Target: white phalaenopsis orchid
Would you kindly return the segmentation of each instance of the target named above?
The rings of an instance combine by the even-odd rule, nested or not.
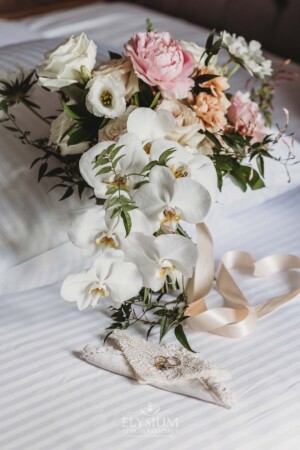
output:
[[[212,201],[211,195],[207,189],[196,181],[190,178],[178,178],[177,180],[171,170],[166,167],[156,166],[150,171],[149,178],[149,183],[142,185],[137,191],[133,192],[133,198],[139,208],[149,219],[155,223],[157,229],[162,228],[163,230],[175,232],[178,223],[181,219],[189,223],[195,224],[203,221],[210,209]]]
[[[139,137],[141,141],[145,144],[164,137],[170,134],[174,130],[176,123],[174,118],[172,114],[166,110],[162,110],[154,111],[149,108],[142,107],[136,109],[128,115],[127,127],[127,131],[134,133]]]
[[[204,155],[198,154],[193,154],[184,149],[178,142],[164,139],[161,139],[154,142],[151,147],[150,154],[150,160],[159,160],[159,158],[167,149],[174,149],[174,151],[168,158],[167,164],[176,178],[180,178],[189,177],[204,186],[209,192],[213,201],[215,201],[218,189],[217,184],[217,175],[215,167],[211,159]]]
[[[64,299],[71,302],[76,302],[80,311],[86,308],[91,304],[94,308],[101,299],[106,299],[116,304],[119,304],[138,294],[143,284],[141,275],[134,263],[123,261],[124,255],[122,251],[107,251],[96,259],[92,268],[87,271],[68,276],[64,281],[61,290],[61,294]]]
[[[123,222],[119,216],[115,218],[111,219],[111,209],[106,210],[101,206],[97,205],[78,215],[69,228],[69,236],[73,243],[84,251],[85,256],[90,256],[95,254],[100,251],[105,251],[109,248],[116,249],[120,247],[120,243],[126,236],[126,231]],[[152,235],[155,230],[152,223],[148,221],[145,215],[137,209],[133,209],[130,214],[132,225],[131,232],[143,232]]]
[[[168,277],[174,283],[176,280],[176,272],[181,274],[186,278],[190,278],[193,274],[193,270],[195,266],[197,258],[197,250],[195,244],[187,238],[177,235],[161,235],[158,237],[148,236],[142,233],[131,233],[127,239],[123,241],[121,247],[125,254],[126,260],[130,261],[138,267],[143,277],[143,286],[157,292],[163,287]]]
[[[79,165],[82,176],[89,185],[94,188],[95,196],[99,198],[106,198],[106,192],[108,188],[113,186],[124,188],[129,191],[133,188],[135,184],[143,180],[143,177],[138,175],[149,161],[149,157],[145,152],[138,136],[133,133],[127,133],[121,137],[117,144],[113,141],[106,141],[97,144],[88,151],[81,157]],[[111,145],[123,146],[118,154],[118,157],[123,156],[119,160],[114,170],[103,171],[103,168],[110,165],[104,165],[100,167],[95,167],[95,158],[104,150]],[[103,173],[97,174],[101,169]]]

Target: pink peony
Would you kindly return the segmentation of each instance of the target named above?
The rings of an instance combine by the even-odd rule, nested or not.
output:
[[[171,36],[168,32],[149,32],[147,33],[140,33],[133,36],[125,45],[125,54],[131,58],[135,71],[137,76],[150,86],[158,86],[161,91],[164,98],[169,99],[181,99],[186,97],[194,83],[190,77],[194,70],[195,64],[195,60],[193,56],[190,52],[184,50],[182,46],[175,40]]]
[[[248,93],[242,93],[241,91],[237,91],[237,93],[231,97],[231,105],[228,110],[228,118],[231,124],[235,127],[235,131],[239,134],[246,136],[253,136],[251,143],[261,142],[268,133],[268,130],[265,128],[263,120],[258,104],[252,101]]]

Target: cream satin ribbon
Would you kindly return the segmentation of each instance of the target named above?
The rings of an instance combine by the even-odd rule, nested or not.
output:
[[[196,225],[197,238],[196,242],[199,254],[193,278],[188,286],[188,297],[190,305],[185,312],[190,316],[186,321],[191,328],[198,331],[208,331],[222,336],[235,338],[245,336],[252,332],[256,327],[258,318],[268,314],[300,293],[300,289],[295,289],[285,294],[267,300],[259,306],[252,307],[230,273],[232,269],[242,270],[244,269],[251,270],[254,276],[261,277],[268,276],[278,272],[294,269],[300,269],[300,256],[279,254],[266,257],[256,262],[250,253],[238,251],[231,251],[224,254],[221,260],[216,279],[217,288],[224,300],[223,307],[208,309],[204,297],[210,292],[213,282],[214,264],[213,241],[208,228],[203,224]]]

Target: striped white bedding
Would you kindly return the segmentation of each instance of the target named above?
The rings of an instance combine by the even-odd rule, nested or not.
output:
[[[66,227],[70,211],[78,206],[75,201],[69,205],[61,225],[59,241],[41,254],[36,253],[14,265],[1,275],[0,320],[0,450],[136,450],[140,449],[217,450],[298,450],[300,446],[300,335],[299,327],[300,303],[299,297],[260,321],[258,328],[252,335],[240,340],[231,340],[205,333],[188,332],[190,343],[203,357],[220,363],[232,373],[231,387],[238,397],[236,410],[229,410],[141,385],[89,365],[78,358],[78,353],[86,343],[100,343],[109,322],[106,312],[91,310],[79,312],[74,305],[64,302],[59,295],[61,279],[69,272],[80,268],[82,263],[78,254],[67,242]],[[207,221],[215,241],[217,260],[226,250],[241,249],[252,252],[257,258],[279,252],[300,254],[299,166],[294,166],[293,183],[286,192],[286,184],[277,171],[271,177],[270,190],[240,196],[237,190],[227,190]],[[50,15],[27,19],[22,22],[41,36],[51,38],[84,30],[106,48],[120,45],[133,32],[141,29],[148,14],[142,8],[98,4],[59,15]],[[286,289],[289,283],[300,285],[295,273],[291,273],[265,280],[251,280],[245,276],[237,277],[251,302],[255,304]],[[17,62],[29,67],[41,60],[42,53],[56,42],[51,40],[0,49],[0,67],[9,69]],[[145,428],[135,429],[135,435],[128,434],[128,419],[143,417],[141,410],[149,403],[156,404],[162,419],[170,419],[173,425],[166,428],[167,435],[144,434]],[[207,31],[155,13],[150,14],[157,27],[168,29],[178,37],[204,42]],[[299,119],[299,83],[280,89],[278,101],[292,110],[294,125]],[[30,200],[48,215],[62,217],[62,210],[55,210],[56,199],[46,201],[46,186],[31,180],[38,197]],[[7,207],[21,215],[18,196],[13,194],[14,204]],[[213,292],[208,303],[213,306],[219,304],[220,298]],[[22,170],[24,174],[30,158],[26,157]],[[9,212],[0,208],[2,217]],[[41,222],[46,226],[47,220],[40,217]],[[1,259],[8,257],[1,252]]]
[[[87,343],[99,343],[108,322],[106,314],[91,309],[80,313],[75,307],[59,298],[59,284],[1,297],[0,343],[0,360],[0,449],[5,450],[36,450],[161,449],[169,447],[174,449],[257,450],[298,450],[300,443],[299,419],[300,415],[300,334],[299,329],[300,297],[295,299],[261,321],[257,330],[250,336],[236,341],[205,333],[188,332],[191,344],[203,357],[220,363],[231,371],[232,377],[230,384],[239,399],[236,409],[229,411],[216,406],[144,386],[93,367],[78,359],[77,353]],[[299,203],[300,189],[296,188],[290,192],[238,214],[223,211],[209,221],[215,240],[217,258],[228,249],[251,250],[256,257],[279,252],[300,252]],[[174,435],[159,436],[139,434],[132,436],[126,434],[126,418],[141,416],[141,410],[150,402],[160,408],[160,416],[178,420]],[[293,274],[266,280],[251,280],[244,276],[238,278],[252,303],[256,303],[287,288],[288,283],[300,283]],[[27,275],[39,277],[38,266]],[[218,300],[214,293],[210,301],[213,306]],[[61,270],[58,258],[57,271]]]

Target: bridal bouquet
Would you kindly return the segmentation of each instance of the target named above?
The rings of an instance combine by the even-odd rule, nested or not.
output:
[[[66,40],[45,55],[45,60],[31,73],[22,72],[13,78],[0,80],[0,102],[1,120],[23,143],[32,145],[43,152],[31,165],[39,164],[39,180],[44,177],[57,177],[58,183],[53,187],[64,188],[62,199],[69,197],[77,190],[80,196],[88,188],[96,199],[95,205],[78,216],[70,228],[69,235],[74,244],[82,249],[85,255],[95,257],[90,270],[67,277],[62,286],[62,297],[77,304],[81,310],[104,301],[110,304],[113,322],[109,329],[124,329],[137,322],[144,324],[149,334],[155,325],[160,326],[160,340],[173,328],[180,343],[190,350],[182,325],[188,305],[188,280],[192,279],[199,251],[186,233],[182,223],[198,224],[204,221],[222,187],[223,177],[228,176],[243,190],[264,188],[264,158],[272,158],[273,145],[277,143],[285,129],[272,136],[270,132],[272,102],[276,81],[286,73],[283,66],[272,74],[271,61],[264,58],[259,42],[246,43],[243,38],[224,32],[219,35],[211,32],[204,49],[191,42],[176,41],[168,32],[153,31],[150,25],[148,32],[136,34],[126,43],[122,54],[110,53],[110,60],[96,64],[97,47],[84,33]],[[17,121],[13,108],[16,103],[21,103],[50,126],[48,138],[32,139],[29,131],[22,130]],[[38,105],[31,100],[30,93],[36,83],[47,90],[49,96],[58,96],[62,111],[55,117],[41,117]],[[247,92],[229,90],[231,78],[242,67],[251,77]],[[48,161],[56,158],[58,166],[49,170]],[[227,55],[222,66],[218,61],[220,52]]]

